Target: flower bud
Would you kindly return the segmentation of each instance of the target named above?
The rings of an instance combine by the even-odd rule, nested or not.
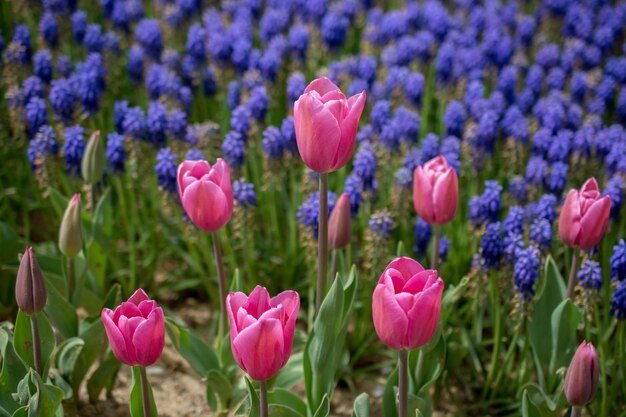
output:
[[[23,313],[31,314],[39,312],[44,308],[47,300],[47,296],[44,279],[41,270],[33,252],[32,247],[27,247],[22,257],[17,275],[16,286],[16,299],[18,306]]]
[[[59,247],[62,253],[69,258],[73,258],[79,253],[82,248],[83,240],[81,227],[80,200],[80,194],[75,194],[70,201],[67,207],[62,220],[59,233]]]
[[[100,131],[95,131],[90,138],[83,156],[81,168],[83,179],[90,184],[95,184],[102,179],[105,161],[105,151],[101,139]]]
[[[332,248],[337,249],[343,248],[349,244],[351,236],[351,211],[349,198],[348,194],[344,192],[339,198],[330,216],[328,230],[329,243]]]
[[[600,368],[598,354],[593,345],[585,341],[583,341],[577,350],[571,362],[566,374],[564,386],[565,394],[569,403],[574,406],[583,406],[594,399],[598,385]]]

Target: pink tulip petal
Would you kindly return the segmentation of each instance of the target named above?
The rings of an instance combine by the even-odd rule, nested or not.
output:
[[[412,294],[416,294],[430,287],[438,278],[438,274],[436,270],[425,270],[416,274],[407,281],[402,291],[407,292]]]
[[[229,205],[225,195],[218,185],[209,181],[197,181],[188,186],[184,193],[182,203],[187,214],[196,226],[206,231],[212,232],[217,230],[225,224],[229,220],[232,213],[229,209]]]
[[[128,318],[139,316],[142,316],[142,314],[138,307],[135,303],[126,301],[128,302],[123,302],[121,305],[121,309],[122,315],[127,317]]]
[[[142,317],[147,318],[150,313],[153,310],[157,307],[157,305],[156,301],[152,300],[145,300],[141,302],[140,302],[138,306],[139,309],[141,313]]]
[[[113,313],[111,310],[104,308],[101,313],[101,317],[111,349],[116,358],[127,365],[132,365],[126,349],[126,343],[122,334],[112,319]]]
[[[381,340],[388,346],[394,349],[398,350],[403,348],[403,342],[406,336],[408,324],[408,320],[406,314],[397,301],[393,292],[393,289],[384,284],[379,283],[375,288],[372,300],[372,313],[375,330]]]
[[[157,306],[150,314],[147,319],[142,320],[135,330],[132,340],[136,350],[138,364],[142,366],[149,366],[156,362],[161,355],[164,345],[164,316],[161,308]]]
[[[192,168],[195,161],[185,161],[178,165],[177,174],[177,179],[180,199],[182,200],[182,197],[186,184],[183,183],[183,178],[188,172]]]
[[[607,226],[611,208],[611,204],[610,197],[605,196],[594,203],[583,217],[580,223],[581,227],[580,240],[579,245],[581,249],[586,250],[590,249],[595,246],[601,241]]]
[[[435,220],[433,197],[433,188],[429,178],[423,167],[419,166],[414,171],[413,180],[413,200],[415,209],[418,215],[426,222],[430,224],[433,224]]]
[[[405,292],[403,292],[395,295],[396,300],[400,306],[404,311],[406,313],[412,308],[415,300],[414,301],[415,296],[413,294]]]
[[[573,189],[568,192],[564,203],[561,209],[558,225],[560,235],[565,244],[569,246],[575,246],[577,238],[580,232],[580,221],[581,217],[580,212],[580,206],[578,198],[578,191]]]
[[[366,94],[364,90],[363,92],[351,97],[348,101],[348,105],[349,111],[340,125],[341,133],[341,141],[333,165],[335,171],[347,164],[353,153],[356,140],[356,135],[360,119],[366,100]]]
[[[258,319],[264,312],[271,308],[270,303],[270,297],[268,292],[266,288],[257,285],[248,298],[246,303],[243,308],[251,315]]]
[[[384,272],[390,269],[394,269],[400,272],[403,278],[404,282],[408,281],[412,277],[418,273],[424,271],[423,266],[418,262],[408,257],[398,257],[388,264]]]
[[[279,294],[271,300],[272,307],[273,306],[283,305],[286,318],[283,323],[284,347],[284,365],[289,358],[292,348],[296,322],[300,306],[300,299],[298,293],[289,289]]]
[[[261,381],[267,380],[275,375],[283,364],[284,340],[282,327],[279,321],[274,319],[260,321],[242,330],[234,340],[232,344],[234,356],[238,363],[254,380]]]
[[[441,298],[444,287],[443,281],[439,278],[436,283],[417,295],[415,303],[413,307],[407,314],[409,318],[406,335],[405,346],[409,349],[416,349],[426,344],[432,337],[437,327],[440,316]]]
[[[136,290],[132,296],[127,301],[136,305],[139,305],[142,301],[149,300],[149,296],[146,294],[144,290],[140,288]]]
[[[443,225],[449,222],[454,218],[458,204],[458,178],[455,170],[451,168],[440,177],[439,177],[435,183],[433,191],[433,197],[435,224]]]
[[[324,103],[324,108],[332,114],[338,124],[341,124],[344,118],[345,102],[340,100],[331,100]]]
[[[314,80],[305,88],[304,92],[305,94],[311,91],[315,91],[321,96],[325,95],[326,93],[334,91],[339,90],[339,87],[334,84],[331,80],[325,77],[321,77]]]

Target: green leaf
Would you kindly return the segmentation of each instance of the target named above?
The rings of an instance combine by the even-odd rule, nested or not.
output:
[[[59,347],[55,356],[55,365],[63,376],[70,376],[73,372],[76,361],[82,349],[85,344],[84,340],[78,337],[74,337],[64,341]]]
[[[291,355],[286,365],[282,368],[274,379],[273,386],[288,389],[293,387],[303,380],[303,352],[298,352]]]
[[[541,286],[538,290],[537,300],[533,306],[533,311],[531,319],[528,323],[528,332],[531,345],[543,367],[547,369],[550,364],[553,350],[552,340],[546,336],[552,334],[551,323],[547,318],[552,316],[553,312],[558,305],[564,300],[566,291],[564,282],[556,264],[552,257],[548,256],[545,265],[543,279],[540,284]]]
[[[550,367],[551,374],[555,372],[560,367],[568,365],[572,358],[576,349],[576,330],[582,319],[582,315],[578,308],[567,298],[552,312],[551,323],[552,347]]]
[[[383,409],[383,413],[384,417],[397,417],[398,413],[397,404],[397,400],[396,387],[398,383],[398,372],[397,367],[389,376],[385,385],[383,393],[382,403]]]
[[[268,407],[268,415],[274,417],[303,417],[306,416],[285,405],[279,404],[270,404]]]
[[[20,384],[28,390],[26,395],[30,395],[28,402],[28,417],[54,417],[60,407],[63,396],[63,391],[59,388],[50,384],[44,384],[40,376],[35,371],[31,369],[23,380],[26,384]],[[20,396],[25,395],[22,392]]]
[[[268,402],[271,404],[279,404],[288,407],[293,410],[299,415],[306,416],[307,414],[307,410],[305,402],[297,395],[292,392],[285,389],[280,388],[276,388],[268,392]],[[274,415],[271,412],[270,415]]]
[[[106,358],[95,371],[88,381],[87,386],[88,395],[91,402],[95,402],[98,398],[102,390],[107,387],[112,385],[116,377],[121,365],[120,363],[110,351]]]
[[[12,417],[28,417],[28,409],[27,405],[16,410],[12,415]]]
[[[220,370],[219,361],[214,351],[206,342],[196,335],[190,329],[177,325],[171,318],[166,318],[165,322],[167,333],[172,343],[177,350],[200,376],[206,376],[210,370]]]
[[[208,401],[211,397],[217,401],[217,408],[215,405],[215,401],[209,401],[210,404],[213,404],[212,408],[214,411],[226,409],[229,402],[232,397],[233,391],[232,383],[218,370],[210,370],[206,377],[206,390],[207,399]]]
[[[241,278],[241,274],[239,269],[238,267],[235,271],[232,281],[231,280],[230,291],[233,292],[242,291],[243,289],[243,283]]]
[[[65,298],[54,285],[52,285],[50,280],[47,276],[45,277],[48,300],[44,310],[47,316],[49,317],[65,340],[78,335],[78,319],[75,307],[71,304]]]
[[[330,405],[329,400],[327,395],[324,395],[324,396],[320,405],[316,412],[315,411],[314,417],[325,417],[329,416],[330,412]]]
[[[15,255],[25,248],[20,245],[20,241],[14,228],[5,222],[0,221],[0,264],[11,262],[17,260]]]
[[[248,417],[260,417],[260,401],[257,393],[249,378],[245,378],[247,384],[249,397],[249,413]]]
[[[419,354],[417,351],[411,352],[411,355],[418,354],[423,357],[422,360],[422,367],[419,373],[420,380],[414,382],[418,388],[417,391],[421,394],[427,394],[429,389],[436,381],[441,374],[443,372],[446,360],[447,345],[443,333],[439,331],[432,339],[437,344],[430,350],[420,349]],[[417,376],[417,368],[411,371]]]
[[[132,387],[130,395],[130,409],[131,417],[144,417],[144,412],[141,388],[140,368],[136,366],[132,366]],[[157,417],[157,410],[152,389],[148,382],[148,392],[150,405],[151,417]]]
[[[14,346],[16,352],[28,367],[35,369],[33,354],[33,349],[31,327],[31,317],[19,310],[16,320],[14,338]],[[40,337],[42,358],[44,370],[41,374],[46,375],[49,365],[51,356],[54,350],[56,343],[54,332],[48,320],[44,314],[39,313],[34,316],[38,324]]]
[[[12,335],[9,329],[2,325],[0,328],[0,355],[2,367],[0,371],[0,406],[8,413],[13,413],[19,408],[19,404],[14,401],[12,394],[17,391],[18,384],[23,377],[27,370],[14,349],[12,339]]]
[[[352,417],[369,417],[370,411],[369,395],[366,393],[361,393],[355,400],[352,415]]]
[[[537,406],[531,401],[527,390],[525,390],[523,394],[522,407],[522,417],[542,417],[541,413]]]
[[[93,364],[102,353],[107,345],[105,330],[101,320],[99,317],[80,332],[80,338],[84,341],[84,345],[76,362],[71,377],[71,383],[74,393],[77,394],[81,384],[87,373]]]

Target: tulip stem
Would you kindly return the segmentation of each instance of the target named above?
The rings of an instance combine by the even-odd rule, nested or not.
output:
[[[337,249],[332,249],[331,254],[331,283],[333,283],[337,273],[336,262],[337,264]]]
[[[399,384],[398,388],[399,390],[399,404],[398,408],[399,412],[399,417],[407,417],[407,409],[408,387],[408,351],[403,349],[399,351],[399,374],[398,372]]]
[[[37,313],[30,315],[31,330],[32,340],[33,356],[35,368],[36,372],[43,378],[42,371],[43,373],[43,365],[41,347],[40,335],[39,328],[36,316]]]
[[[146,370],[145,366],[140,366],[140,377],[141,389],[142,401],[144,413],[144,417],[151,417],[151,408],[149,392],[149,387]]]
[[[435,226],[433,228],[433,241],[431,259],[431,269],[437,269],[437,266],[439,258],[439,246],[440,238],[439,227]]]
[[[218,277],[218,281],[220,313],[220,318],[218,330],[218,345],[221,345],[221,341],[226,327],[226,316],[225,307],[226,291],[225,276],[223,260],[219,239],[218,232],[211,232],[212,238],[213,248],[217,272]]]
[[[328,173],[321,173],[319,176],[319,209],[318,222],[319,226],[318,231],[318,263],[317,280],[316,303],[316,314],[319,310],[325,293],[327,274],[328,221]]]
[[[570,417],[577,417],[581,416],[580,408],[573,406],[571,412]]]
[[[260,417],[268,417],[268,402],[267,385],[266,381],[261,381],[259,382],[260,394],[259,398],[260,400]]]
[[[572,261],[569,276],[567,289],[566,298],[571,299],[574,294],[576,283],[576,277],[578,266],[579,257],[575,250],[572,256]]]
[[[73,258],[67,257],[67,278],[68,294],[67,301],[73,304],[74,293],[75,287],[75,266]]]

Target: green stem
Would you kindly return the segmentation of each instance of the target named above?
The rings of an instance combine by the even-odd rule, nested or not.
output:
[[[431,269],[437,269],[437,267],[439,256],[439,244],[440,238],[439,229],[437,226],[433,226],[433,241],[431,259]]]
[[[142,397],[142,401],[144,413],[144,417],[151,417],[151,410],[149,394],[149,385],[148,381],[145,367],[139,367],[140,371],[141,393]]]
[[[42,374],[43,370],[43,362],[42,357],[40,336],[36,313],[31,315],[30,316],[31,330],[32,340],[33,356],[35,367],[36,372],[44,379]]]
[[[318,222],[319,226],[318,235],[318,263],[317,280],[316,303],[316,313],[318,312],[325,294],[326,281],[327,277],[328,227],[328,173],[321,173],[319,176],[319,211]]]
[[[407,409],[408,387],[408,351],[403,349],[399,351],[399,365],[398,363],[399,370],[398,375],[399,381],[398,385],[399,393],[399,404],[398,408],[399,412],[399,417],[407,417]]]
[[[268,417],[268,407],[267,386],[266,381],[261,381],[259,382],[260,392],[260,417]]]
[[[337,249],[332,249],[331,254],[331,283],[334,282],[337,272]]]
[[[578,267],[578,263],[579,257],[575,250],[572,256],[572,260],[569,277],[567,289],[566,298],[571,299],[574,294],[576,283],[576,275]]]
[[[69,303],[74,303],[75,287],[76,283],[75,278],[75,263],[73,258],[67,257],[67,282],[68,290],[67,299]]]
[[[577,407],[573,406],[571,412],[570,417],[580,417],[581,415],[581,411],[579,407]]]
[[[218,332],[218,344],[220,344],[226,328],[226,317],[225,308],[226,290],[224,266],[221,249],[219,241],[218,232],[212,232],[212,237],[213,249],[217,272],[218,278],[218,286],[220,301],[219,299],[220,311],[220,318]]]

